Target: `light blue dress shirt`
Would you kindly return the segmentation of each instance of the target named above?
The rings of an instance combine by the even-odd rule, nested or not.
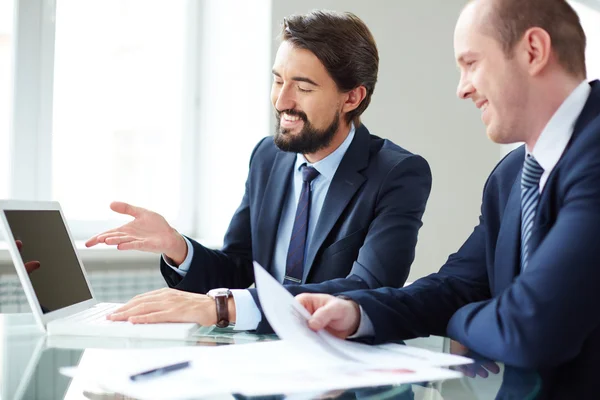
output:
[[[342,144],[333,152],[323,159],[313,164],[309,163],[302,154],[297,154],[294,171],[292,187],[285,200],[279,224],[273,259],[273,277],[282,283],[284,279],[288,249],[294,222],[297,204],[302,188],[302,174],[300,168],[303,164],[314,167],[320,174],[311,183],[311,202],[309,222],[306,244],[307,249],[311,241],[317,222],[332,180],[342,159],[350,145],[355,135],[355,128],[352,123],[349,134]],[[248,290],[231,290],[236,304],[236,315],[235,330],[255,330],[261,320],[261,314]],[[163,255],[164,261],[181,276],[185,276],[190,267],[193,256],[193,247],[189,240],[184,237],[187,243],[188,251],[186,258],[178,268],[170,264],[168,259]]]

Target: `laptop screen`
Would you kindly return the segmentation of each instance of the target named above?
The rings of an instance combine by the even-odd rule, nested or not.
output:
[[[3,210],[14,239],[22,241],[21,257],[28,271],[28,275],[38,300],[44,313],[50,312],[91,299],[92,296],[80,266],[63,220],[59,211],[53,210]]]

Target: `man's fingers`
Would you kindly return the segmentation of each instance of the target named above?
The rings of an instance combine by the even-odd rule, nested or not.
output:
[[[487,361],[482,363],[482,366],[488,370],[490,372],[494,374],[498,374],[500,372],[500,368],[495,362],[491,361]]]
[[[128,302],[119,308],[115,310],[112,314],[117,314],[125,312],[141,304],[148,303],[157,303],[164,302],[164,294],[171,290],[168,288],[164,288],[160,289],[138,295],[134,297]]]
[[[473,371],[473,370],[472,366],[457,366],[456,369],[461,372],[468,377],[473,378],[475,378],[476,374]]]
[[[141,208],[122,202],[112,202],[109,207],[114,211],[118,213],[127,215],[131,216],[135,218],[139,217],[145,210]],[[100,243],[105,243],[105,240],[110,237],[113,237],[125,234],[123,231],[127,225],[120,226],[122,227],[109,230],[95,236],[89,239],[85,244],[86,247],[91,247],[96,245]],[[117,232],[120,235],[116,235]]]
[[[139,217],[145,210],[143,209],[124,202],[112,202],[109,207],[114,211],[118,213],[131,216],[135,218]]]
[[[32,261],[24,264],[27,272],[29,274],[38,269],[41,265],[39,261]]]
[[[301,294],[300,294],[295,297],[298,302],[311,314],[315,313],[314,312],[318,307],[316,299],[316,296],[313,294],[303,293]]]
[[[103,243],[106,237],[108,237],[118,232],[119,232],[122,227],[112,229],[101,233],[91,238],[85,243],[86,247],[91,247],[100,243]]]
[[[31,261],[24,263],[24,265],[28,274],[29,274],[38,269],[41,265],[39,261]],[[23,249],[23,244],[21,240],[15,240],[15,242],[19,252]]]
[[[339,308],[333,303],[328,303],[322,307],[318,308],[313,314],[308,324],[311,329],[317,331],[326,327],[334,320],[338,318]]]
[[[180,314],[172,310],[167,311],[158,311],[150,313],[143,315],[129,317],[128,321],[134,324],[144,324],[157,323],[176,322],[180,322],[178,315]]]
[[[131,317],[145,315],[159,311],[161,311],[164,307],[161,302],[145,302],[136,305],[127,309],[121,311],[117,310],[116,312],[106,317],[110,320],[121,321],[127,320]]]
[[[318,309],[322,307],[330,302],[335,300],[335,297],[327,294],[322,294],[302,293],[295,297],[298,302],[312,314]]]
[[[484,368],[480,366],[476,368],[476,374],[483,378],[488,378],[489,374],[487,370]]]
[[[99,243],[105,243],[106,239],[116,237],[127,236],[131,234],[123,231],[124,227],[120,227],[109,231],[108,231],[97,236],[97,239]]]
[[[138,304],[132,305],[128,303],[123,306],[117,309],[111,313],[107,315],[107,319],[113,320],[117,320],[118,316],[122,316],[126,313],[132,308],[136,306]]]
[[[135,237],[127,235],[117,235],[119,236],[115,236],[107,237],[104,241],[104,243],[108,245],[119,245],[125,243],[131,242],[139,239]]]
[[[145,250],[145,244],[146,242],[142,240],[135,240],[130,242],[124,243],[117,245],[117,249],[120,250]]]
[[[144,301],[143,299],[138,299],[134,298],[128,302],[124,305],[115,310],[111,315],[120,314],[126,312],[135,307],[136,307]]]

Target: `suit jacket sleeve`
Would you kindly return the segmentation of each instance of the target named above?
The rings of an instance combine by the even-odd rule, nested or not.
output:
[[[350,290],[377,288],[383,286],[401,287],[406,280],[414,258],[418,232],[422,224],[421,220],[431,188],[431,172],[428,164],[421,156],[411,156],[401,161],[392,168],[380,189],[375,212],[375,216],[370,225],[365,239],[348,277],[336,279],[320,283],[300,285],[289,285],[285,287],[294,295],[305,292],[320,293],[337,293]],[[256,331],[262,333],[273,332],[263,313],[263,318]],[[255,289],[249,289],[255,300],[260,309],[258,297]]]
[[[464,305],[490,297],[485,264],[485,224],[482,216],[480,223],[456,254],[451,255],[439,272],[418,280],[408,287],[400,289],[392,288],[382,288],[374,290],[362,290],[343,293],[361,305],[373,324],[375,335],[372,343],[403,340],[432,334],[445,335],[447,323],[455,312]]]
[[[197,293],[205,293],[214,288],[222,287],[243,289],[251,285],[254,281],[252,262],[252,247],[249,198],[249,191],[251,186],[249,174],[245,187],[245,192],[243,198],[230,223],[224,239],[224,246],[222,250],[209,249],[197,242],[189,238],[194,248],[194,255],[188,272],[183,278],[169,267],[161,257],[161,271],[169,287]],[[250,162],[250,169],[257,150],[267,138],[260,141],[253,151]]]
[[[375,290],[362,290],[343,293],[360,304],[372,322],[375,334],[371,341],[377,343],[402,340],[431,335],[446,335],[446,327],[453,314],[464,305],[490,298],[490,294],[486,264],[486,243],[487,229],[486,216],[482,206],[482,213],[479,219],[479,223],[466,241],[455,254],[451,255],[440,271],[420,279],[405,288],[386,287]],[[483,192],[483,204],[487,198],[497,196],[498,187],[493,173],[486,183]]]

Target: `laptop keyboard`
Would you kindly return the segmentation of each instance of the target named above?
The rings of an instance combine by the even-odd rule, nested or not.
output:
[[[184,339],[189,337],[191,331],[197,327],[194,323],[170,324],[133,324],[128,321],[111,321],[106,319],[107,315],[123,305],[122,304],[108,303],[100,303],[88,309],[73,315],[63,318],[53,320],[48,325],[48,334],[53,335],[98,336],[124,337],[156,339]]]
[[[118,321],[111,321],[106,319],[106,315],[111,313],[121,306],[120,304],[105,303],[101,303],[89,309],[63,319],[70,322],[74,322],[86,324],[95,324],[114,323]]]

